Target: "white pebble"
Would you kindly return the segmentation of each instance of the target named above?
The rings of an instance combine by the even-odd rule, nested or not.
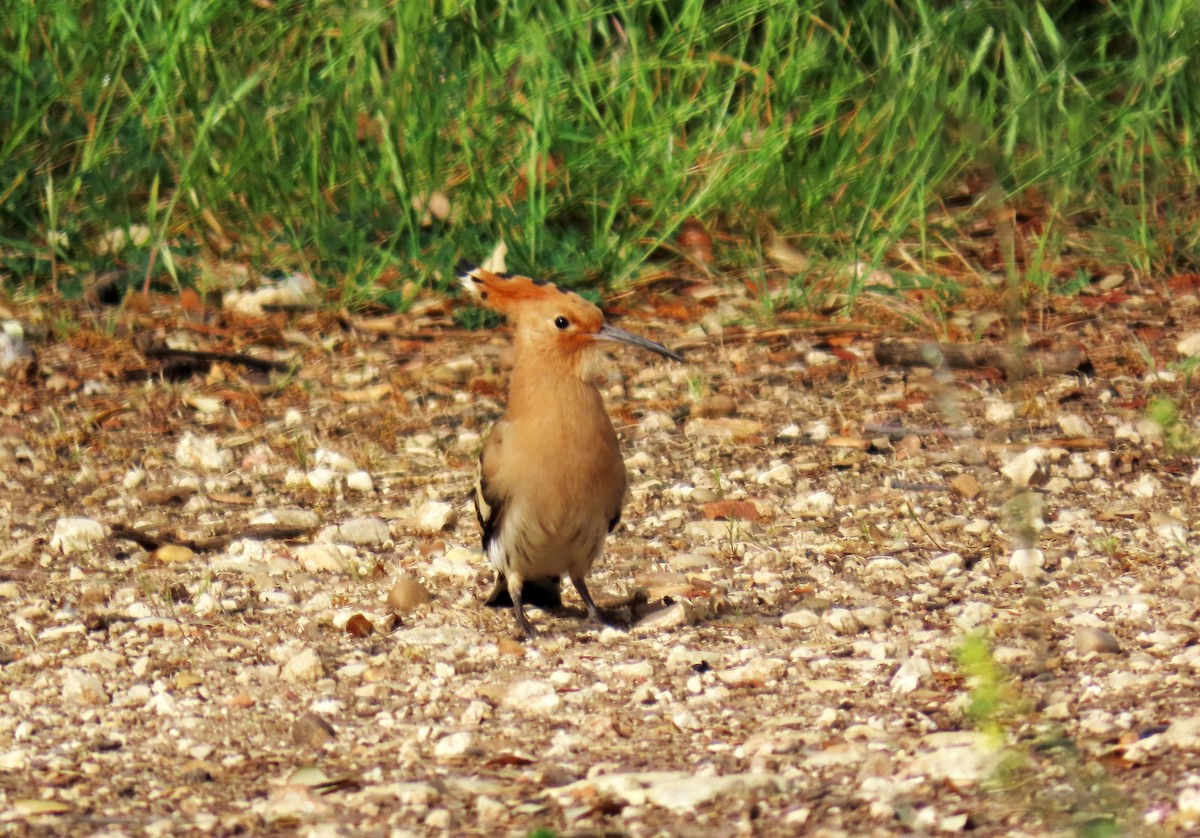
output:
[[[101,522],[85,517],[68,517],[57,520],[50,544],[50,549],[68,555],[88,550],[107,536],[107,529]]]
[[[988,422],[995,424],[1003,424],[1012,420],[1015,416],[1015,407],[1009,402],[998,399],[990,399],[987,403],[985,411],[985,416]]]
[[[1093,435],[1093,431],[1089,423],[1082,417],[1076,414],[1063,414],[1058,418],[1057,422],[1062,432],[1066,437],[1077,438],[1091,438]]]
[[[144,483],[146,477],[146,473],[144,469],[135,467],[129,470],[124,476],[122,482],[123,487],[127,490],[131,490],[136,488]]]
[[[1131,494],[1137,497],[1148,499],[1153,498],[1159,491],[1162,485],[1152,474],[1144,473],[1133,485],[1130,489]]]
[[[310,487],[319,492],[330,492],[336,489],[341,479],[341,475],[338,471],[324,467],[320,467],[310,470],[305,477],[306,481]]]
[[[1041,575],[1045,562],[1044,552],[1037,548],[1022,548],[1014,551],[1009,562],[1010,569],[1026,578],[1033,578]]]
[[[790,486],[795,485],[795,476],[793,468],[786,464],[779,464],[758,475],[755,482],[760,485],[767,485]]]
[[[347,488],[353,491],[364,493],[369,493],[374,491],[374,486],[373,481],[369,473],[365,471],[359,470],[347,474],[346,481]]]
[[[417,520],[418,528],[425,532],[438,532],[444,529],[454,521],[454,509],[451,504],[439,501],[428,501],[420,507],[417,513]]]
[[[379,518],[368,517],[350,519],[339,524],[327,527],[318,534],[316,540],[320,542],[362,545],[383,545],[389,542],[391,538],[390,530],[386,522]]]
[[[318,681],[324,674],[324,668],[319,656],[315,650],[310,647],[306,647],[286,662],[281,671],[280,676],[285,681],[298,683]]]
[[[1029,486],[1031,480],[1047,457],[1045,450],[1035,446],[1013,457],[1001,468],[1001,472],[1018,488],[1025,488]]]
[[[1094,475],[1094,470],[1090,464],[1086,461],[1082,455],[1077,454],[1072,456],[1071,461],[1067,468],[1067,477],[1073,480],[1090,480]]]
[[[1177,342],[1176,349],[1179,354],[1186,357],[1195,357],[1200,356],[1200,330],[1183,335]]]
[[[959,570],[963,568],[964,564],[963,556],[956,552],[949,552],[935,557],[929,561],[928,566],[930,573],[937,576],[944,576],[954,570]]]
[[[826,517],[834,513],[836,500],[832,494],[826,491],[818,491],[797,498],[790,508],[790,512],[812,517]]]
[[[179,465],[186,468],[197,468],[209,471],[227,471],[233,467],[234,459],[232,452],[221,449],[215,437],[199,437],[188,431],[175,446],[175,459]]]
[[[613,677],[620,680],[633,681],[642,681],[649,680],[653,674],[653,666],[647,661],[634,662],[636,663],[619,664],[611,667],[611,673]]]
[[[561,700],[557,694],[553,685],[547,681],[531,680],[520,681],[512,685],[501,699],[501,706],[510,709],[525,713],[538,714],[544,714],[552,712],[560,706]]]
[[[481,750],[477,744],[473,733],[466,731],[460,731],[443,737],[437,742],[434,748],[434,756],[443,759],[457,759],[479,754]]]
[[[62,673],[62,697],[65,702],[70,703],[93,705],[102,705],[109,703],[109,696],[105,690],[101,678],[97,676],[78,669],[64,669]]]
[[[810,628],[814,627],[820,623],[820,617],[815,612],[805,609],[795,611],[784,614],[781,618],[780,621],[783,626],[795,628]]]
[[[890,684],[890,689],[894,692],[900,694],[907,694],[913,692],[923,683],[931,679],[933,674],[932,666],[928,660],[916,654],[903,663],[893,677]]]
[[[348,473],[358,470],[354,461],[338,452],[331,449],[319,448],[315,454],[315,462],[317,466],[323,466],[344,473]]]
[[[822,622],[833,630],[836,634],[847,635],[856,634],[862,630],[862,624],[854,614],[845,608],[830,608],[822,617]]]

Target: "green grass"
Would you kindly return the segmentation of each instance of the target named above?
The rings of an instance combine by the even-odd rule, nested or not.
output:
[[[1188,268],[1196,250],[1197,118],[1200,102],[1200,13],[1182,0],[1087,4],[917,2],[913,4],[678,0],[359,2],[210,0],[73,2],[5,3],[0,34],[0,278],[31,287],[52,281],[69,293],[91,272],[115,268],[167,287],[201,280],[201,255],[248,263],[257,271],[305,269],[354,304],[402,305],[415,283],[445,286],[457,257],[482,259],[501,235],[509,243],[509,266],[584,286],[624,282],[674,253],[674,234],[692,216],[719,233],[716,268],[754,273],[767,263],[761,243],[773,230],[822,265],[860,261],[901,267],[899,247],[934,281],[957,261],[944,242],[961,237],[955,213],[935,212],[967,176],[991,184],[954,212],[968,216],[1036,196],[1045,207],[1038,257],[1045,264],[1063,251],[1066,231],[1083,231],[1098,257],[1154,271]],[[150,241],[107,254],[95,242],[100,233],[148,226]],[[437,191],[450,197],[451,217],[426,223],[421,203]]]

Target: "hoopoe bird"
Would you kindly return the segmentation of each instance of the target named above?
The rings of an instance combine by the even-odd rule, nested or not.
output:
[[[482,536],[483,551],[499,576],[487,604],[496,608],[511,605],[519,632],[527,638],[537,635],[523,610],[526,603],[545,608],[561,606],[561,576],[568,575],[593,621],[603,621],[584,579],[601,554],[607,536],[619,523],[627,492],[627,475],[617,436],[594,381],[599,371],[600,347],[604,342],[624,343],[682,362],[682,357],[662,345],[607,324],[599,309],[579,296],[546,281],[492,272],[460,262],[456,271],[463,288],[482,305],[505,315],[514,330],[515,358],[505,413],[488,433],[481,452],[474,501]]]

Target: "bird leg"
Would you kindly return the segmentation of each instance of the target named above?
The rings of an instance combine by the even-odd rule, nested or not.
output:
[[[608,621],[603,617],[591,596],[588,590],[584,579],[582,575],[578,577],[572,575],[571,580],[585,605],[589,618],[596,622],[607,624]]]
[[[513,604],[513,611],[519,634],[523,639],[531,639],[537,636],[536,631],[524,613],[522,596],[524,580],[517,574],[509,573],[508,578],[508,591]]]

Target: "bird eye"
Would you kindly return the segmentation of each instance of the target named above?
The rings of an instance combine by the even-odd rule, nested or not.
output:
[[[554,324],[559,330],[563,330],[567,329],[570,324],[567,318],[563,316],[559,316],[555,319]]]

